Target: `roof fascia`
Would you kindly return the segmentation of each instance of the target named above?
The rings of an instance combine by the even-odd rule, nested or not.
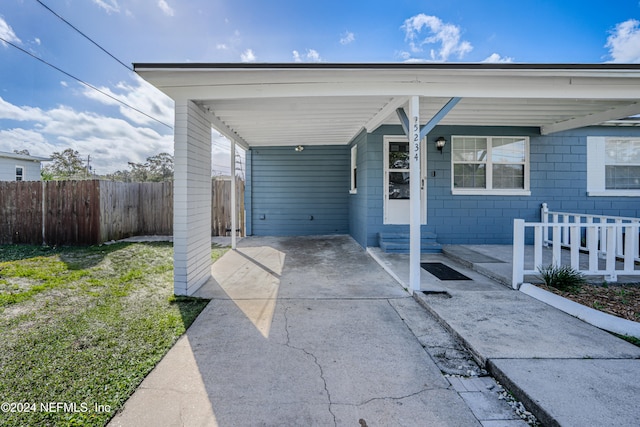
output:
[[[581,75],[569,75],[526,73],[432,73],[387,73],[374,71],[361,73],[337,71],[325,74],[300,74],[290,71],[275,74],[271,71],[242,76],[227,72],[190,72],[184,73],[153,71],[140,75],[174,99],[213,100],[299,97],[360,96],[371,96],[406,97],[412,96],[437,97],[498,98],[601,99],[635,100],[640,98],[640,70],[636,73]]]
[[[0,152],[0,157],[12,159],[17,160],[31,161],[34,162],[51,161],[53,159],[51,158],[45,157],[35,156],[20,154],[5,152]]]
[[[360,69],[417,70],[437,69],[446,70],[454,69],[461,70],[587,70],[640,70],[640,64],[610,63],[133,63],[134,71],[157,70],[174,70],[178,69],[195,70],[279,70],[314,69],[318,70],[333,69]]]

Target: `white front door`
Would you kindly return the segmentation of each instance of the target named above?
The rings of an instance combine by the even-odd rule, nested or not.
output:
[[[384,186],[383,190],[384,198],[384,224],[409,224],[410,206],[410,179],[409,160],[410,156],[408,138],[404,136],[386,136],[384,140]],[[421,223],[426,225],[426,163],[425,148],[423,143],[421,151],[421,201]]]

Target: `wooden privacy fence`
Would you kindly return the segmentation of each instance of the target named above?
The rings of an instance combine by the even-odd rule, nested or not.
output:
[[[81,181],[0,182],[0,244],[20,243],[58,245],[95,244],[137,235],[171,235],[173,231],[173,182],[149,183],[127,183],[93,180]],[[212,180],[212,235],[225,235],[231,231],[230,198],[231,180]],[[239,235],[244,235],[244,182],[238,179],[236,186]]]

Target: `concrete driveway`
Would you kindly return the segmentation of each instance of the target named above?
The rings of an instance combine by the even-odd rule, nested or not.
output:
[[[480,424],[458,393],[451,387],[407,325],[418,321],[423,312],[412,298],[349,236],[322,237],[246,238],[239,242],[237,251],[230,251],[213,266],[213,279],[199,291],[199,296],[213,299],[191,327],[140,386],[121,412],[112,420],[111,425],[188,426],[472,426]]]

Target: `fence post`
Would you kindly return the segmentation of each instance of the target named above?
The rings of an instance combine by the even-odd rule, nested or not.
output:
[[[512,272],[512,288],[517,290],[524,280],[524,241],[525,221],[522,219],[514,219],[513,240],[513,256],[512,263],[513,267]]]
[[[42,194],[42,201],[41,199],[42,205],[42,245],[46,247],[46,191],[47,181],[42,180],[42,190],[41,188]]]

